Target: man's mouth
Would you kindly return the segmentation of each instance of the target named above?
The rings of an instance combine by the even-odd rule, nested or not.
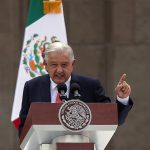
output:
[[[56,74],[55,77],[59,78],[63,78],[65,76],[62,74]]]

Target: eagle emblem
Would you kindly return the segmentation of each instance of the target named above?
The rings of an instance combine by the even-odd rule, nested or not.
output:
[[[27,40],[25,44],[25,48],[23,50],[23,58],[22,62],[24,66],[24,68],[27,74],[29,74],[31,78],[32,78],[43,75],[47,73],[45,68],[44,61],[44,52],[45,50],[44,45],[47,41],[47,37],[46,36],[42,39],[41,40],[38,34],[34,34],[31,38]]]
[[[66,102],[61,106],[61,108],[59,110],[59,120],[60,122],[65,128],[66,129],[73,132],[78,132],[84,129],[90,124],[92,117],[91,111],[87,104],[79,100],[70,100]]]

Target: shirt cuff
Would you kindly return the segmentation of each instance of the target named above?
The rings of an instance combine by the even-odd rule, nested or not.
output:
[[[117,100],[121,103],[125,105],[128,105],[129,103],[129,96],[125,98],[121,98],[117,96]]]

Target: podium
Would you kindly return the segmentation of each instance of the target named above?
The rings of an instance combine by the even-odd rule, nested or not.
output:
[[[68,149],[75,150],[104,150],[110,140],[115,132],[117,128],[118,124],[118,119],[117,104],[115,103],[87,103],[91,111],[92,117],[91,122],[86,128],[79,132],[73,132],[65,129],[61,124],[58,117],[58,113],[60,108],[62,104],[56,104],[45,102],[43,103],[32,103],[30,107],[28,115],[23,129],[20,138],[20,146],[22,150],[70,150]]]

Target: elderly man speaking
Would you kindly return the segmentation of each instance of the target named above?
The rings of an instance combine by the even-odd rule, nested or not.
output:
[[[74,54],[72,48],[68,45],[61,42],[56,39],[58,38],[52,38],[52,43],[47,43],[45,54],[46,68],[48,74],[32,79],[31,80],[26,82],[24,88],[22,104],[22,109],[21,107],[20,115],[21,123],[19,127],[19,136],[21,133],[22,129],[24,125],[25,120],[27,116],[30,105],[33,102],[46,102],[57,103],[57,85],[62,83],[66,83],[67,89],[66,94],[68,99],[72,99],[74,97],[73,96],[70,91],[70,85],[73,83],[77,83],[80,87],[80,96],[81,94],[80,100],[84,101],[86,103],[94,102],[95,103],[109,103],[111,102],[110,98],[105,95],[105,92],[100,82],[96,79],[79,75],[73,73],[73,69],[76,61],[74,57]],[[116,93],[116,102],[118,105],[118,118],[119,124],[122,124],[127,116],[128,113],[132,107],[133,103],[130,97],[131,89],[130,85],[126,82],[126,74],[123,74],[120,79],[115,89]]]

